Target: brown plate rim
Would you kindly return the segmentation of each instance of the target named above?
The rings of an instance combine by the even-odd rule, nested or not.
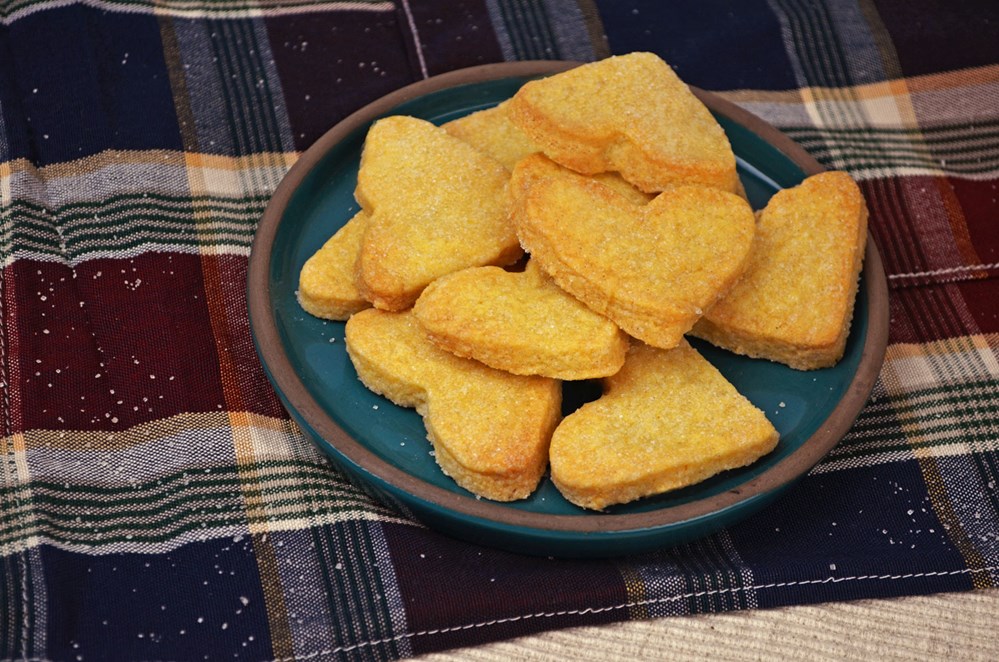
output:
[[[450,87],[512,77],[546,76],[580,65],[576,62],[539,60],[489,64],[449,72],[413,83],[368,104],[332,127],[300,156],[276,189],[256,229],[248,265],[247,300],[251,331],[263,365],[279,392],[305,421],[368,480],[375,477],[421,503],[493,524],[543,531],[586,533],[610,533],[660,528],[709,516],[791,484],[821,460],[849,430],[870,394],[880,371],[888,341],[888,288],[881,258],[869,232],[867,238],[864,269],[868,309],[868,325],[860,362],[848,388],[823,425],[796,450],[766,471],[731,490],[691,502],[638,513],[547,514],[521,510],[502,503],[476,499],[428,483],[383,460],[340,428],[314,399],[293,368],[282,346],[270,302],[270,252],[284,212],[298,185],[329,150],[354,131],[408,100]],[[743,126],[777,149],[809,175],[826,169],[794,141],[760,118],[713,93],[691,86],[692,91],[712,110]]]

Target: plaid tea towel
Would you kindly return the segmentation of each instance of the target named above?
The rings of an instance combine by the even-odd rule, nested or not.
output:
[[[7,0],[0,4],[0,375],[0,658],[15,660],[387,660],[567,626],[708,612],[996,586],[999,575],[999,457],[999,6],[989,2],[811,1],[425,0],[312,2],[308,0]],[[760,514],[705,539],[635,557],[577,561],[521,556],[446,538],[358,491],[303,436],[276,399],[252,346],[246,308],[246,270],[253,233],[271,194],[298,155],[332,125],[366,103],[413,81],[467,66],[514,59],[590,60],[635,50],[657,51],[689,83],[718,92],[783,130],[826,165],[853,173],[868,199],[871,231],[889,272],[891,344],[874,394],[848,436],[794,488]]]

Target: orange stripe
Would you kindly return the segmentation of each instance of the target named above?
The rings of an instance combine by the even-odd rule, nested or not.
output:
[[[249,519],[255,558],[263,587],[274,656],[278,659],[291,659],[294,655],[294,644],[284,597],[276,552],[268,536],[267,519],[260,516],[265,510],[259,477],[253,462],[255,456],[253,434],[250,418],[245,412],[246,404],[239,369],[229,350],[237,341],[240,330],[230,326],[229,321],[241,313],[231,313],[225,302],[242,301],[242,282],[236,284],[226,277],[226,256],[204,255],[201,260],[207,306],[219,362],[219,371],[232,437],[246,513]],[[200,170],[198,175],[191,173],[192,179],[200,179]]]
[[[940,73],[908,77],[897,76],[885,81],[852,86],[852,96],[858,100],[869,100],[888,97],[901,97],[915,94],[965,88],[999,83],[999,64]],[[800,89],[780,91],[754,90],[735,90],[721,93],[725,98],[734,102],[786,104],[798,105],[805,95],[804,90],[809,90],[807,98],[819,100],[828,100],[838,98],[843,88],[809,87]],[[891,77],[893,71],[900,71],[897,66],[893,67],[886,61],[886,69]]]
[[[628,607],[629,616],[632,620],[647,619],[651,617],[647,604],[648,596],[646,590],[645,583],[642,579],[637,570],[629,566],[618,566],[624,585]]]
[[[991,573],[979,571],[987,567],[985,560],[971,541],[954,510],[940,471],[937,458],[927,455],[925,450],[914,449],[914,453],[920,465],[933,511],[937,516],[946,534],[962,556],[967,567],[971,570],[970,575],[974,588],[992,588]]]

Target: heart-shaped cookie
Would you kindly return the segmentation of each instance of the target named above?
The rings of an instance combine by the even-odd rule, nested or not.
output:
[[[547,455],[551,434],[560,417],[561,385],[559,381],[542,377],[519,376],[491,368],[474,360],[458,357],[433,345],[415,320],[411,311],[395,312],[368,309],[353,315],[347,322],[345,337],[347,350],[360,379],[367,387],[401,406],[414,407],[422,416],[439,466],[461,486],[478,495],[501,502],[525,498],[535,489],[547,465]]]
[[[423,119],[394,115],[377,121],[368,132],[363,149],[355,196],[364,210],[370,214],[357,263],[357,284],[363,296],[379,309],[400,310],[410,307],[425,286],[441,275],[471,266],[504,265],[516,261],[522,253],[507,215],[507,185],[510,172],[500,163]]]
[[[732,192],[740,191],[735,158],[725,133],[707,108],[676,75],[667,63],[653,53],[631,53],[594,62],[542,79],[525,83],[509,102],[509,117],[549,158],[584,175],[614,170],[644,192],[657,192],[679,183],[691,183],[717,187]]]
[[[584,508],[599,509],[698,483],[724,470],[745,466],[773,450],[780,436],[764,414],[743,396],[685,341],[672,350],[662,350],[634,342],[622,370],[604,380],[604,394],[566,417],[554,431],[550,452],[551,476],[555,485],[568,500]]]
[[[777,192],[759,216],[757,233],[744,276],[694,327],[693,334],[734,352],[781,362],[798,369],[814,369],[833,365],[842,357],[850,326],[866,241],[868,211],[859,187],[847,173],[825,172],[808,178],[798,186]]]
[[[475,359],[495,368],[522,375],[541,375],[558,379],[575,380],[603,377],[617,372],[623,363],[628,344],[628,337],[609,319],[594,312],[557,286],[531,260],[523,272],[509,272],[497,267],[470,268],[444,276],[427,287],[412,308],[417,320],[436,345],[458,355]]]
[[[351,314],[370,306],[360,293],[355,281],[355,267],[369,215],[362,210],[353,217],[332,236],[305,263],[300,273],[297,295],[300,304],[307,312],[318,317],[334,320],[346,320]]]
[[[673,348],[709,306],[734,284],[743,271],[754,233],[754,215],[747,202],[738,196],[716,188],[683,185],[669,189],[644,206],[636,205],[607,187],[560,166],[537,153],[522,160],[514,170],[511,182],[511,215],[523,246],[557,284],[595,311],[606,316],[631,335],[657,347]]]

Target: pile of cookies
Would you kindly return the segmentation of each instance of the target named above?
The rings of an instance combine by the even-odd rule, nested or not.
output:
[[[393,116],[374,122],[365,140],[355,195],[362,209],[305,263],[297,293],[303,309],[325,319],[346,320],[346,347],[360,379],[370,389],[422,414],[439,466],[460,485],[481,497],[504,501],[525,498],[535,490],[546,469],[566,500],[596,510],[696,483],[727,469],[748,465],[775,448],[779,435],[767,418],[683,339],[688,333],[738,353],[810,370],[835,364],[843,354],[864,251],[867,211],[857,184],[843,172],[822,173],[777,194],[755,215],[743,193],[729,141],[712,115],[663,60],[650,53],[633,53],[596,62],[525,84],[509,101],[438,127],[417,117]],[[603,379],[603,395],[563,418],[560,413],[563,380]]]

